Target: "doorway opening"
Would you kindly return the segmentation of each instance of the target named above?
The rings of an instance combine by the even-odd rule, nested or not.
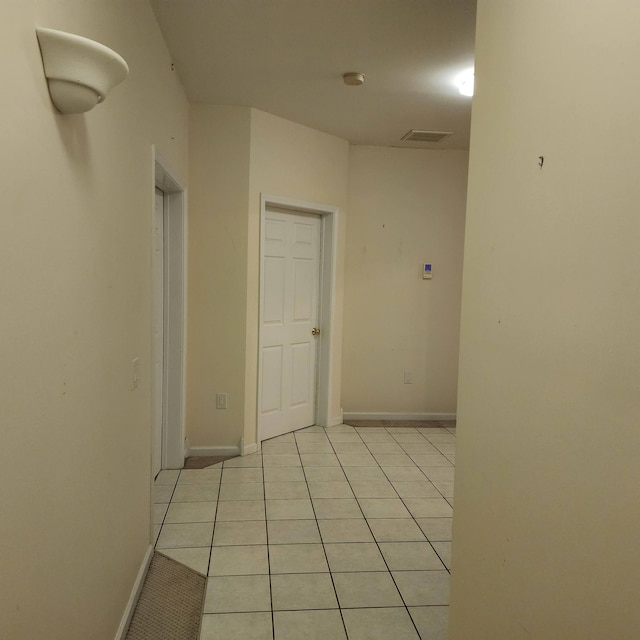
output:
[[[154,477],[163,469],[181,469],[185,458],[184,414],[185,333],[186,255],[186,205],[185,190],[175,173],[153,148],[153,184],[155,193],[153,217],[153,310],[152,391],[153,405],[152,468]]]

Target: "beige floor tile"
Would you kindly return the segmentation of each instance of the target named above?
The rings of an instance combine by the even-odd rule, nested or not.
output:
[[[355,499],[329,499],[319,498],[313,500],[313,505],[315,512],[316,518],[321,519],[332,519],[363,518],[362,512]]]
[[[217,500],[219,491],[219,485],[191,484],[182,485],[178,483],[172,498],[172,502],[213,502]]]
[[[427,478],[433,482],[438,480],[452,482],[454,481],[455,470],[453,466],[445,467],[426,467],[422,466],[421,470],[427,477]]]
[[[338,610],[307,610],[303,611],[274,611],[274,627],[276,640],[347,640],[341,615]]]
[[[216,518],[217,522],[231,521],[260,520],[265,518],[265,505],[264,500],[244,500],[238,501],[219,502]]]
[[[366,453],[368,454],[338,454],[338,458],[342,467],[378,467],[378,464],[372,454]]]
[[[402,498],[426,498],[441,497],[441,495],[437,489],[432,483],[425,479],[424,480],[411,482],[403,481],[394,481],[392,484],[398,494]]]
[[[325,543],[325,548],[330,568],[332,572],[356,572],[379,571],[386,571],[387,567],[376,543]]]
[[[230,483],[249,482],[247,483],[259,483],[263,481],[263,468],[225,468],[223,471],[221,481],[223,484]]]
[[[267,441],[262,443],[262,454],[266,454],[270,455],[275,454],[298,454],[299,452],[298,447],[295,442],[275,442]]]
[[[240,613],[208,614],[203,617],[200,640],[256,640],[273,640],[271,613],[262,612],[260,613]]]
[[[357,498],[397,498],[398,494],[390,482],[385,480],[386,481],[353,482],[351,482],[351,487],[354,493]]]
[[[375,608],[347,609],[343,610],[344,622],[348,632],[349,640],[421,640],[415,628],[409,615],[404,607],[391,607],[389,608]],[[431,636],[424,636],[424,640],[431,640]]]
[[[297,453],[293,454],[263,454],[263,465],[265,468],[272,467],[296,467],[301,466],[300,454]]]
[[[418,526],[413,519],[370,519],[368,523],[376,540],[379,542],[424,541],[426,538]]]
[[[402,606],[402,600],[388,571],[381,572],[339,573],[332,573],[336,591],[341,608],[384,607]]]
[[[373,455],[380,466],[399,467],[413,467],[416,465],[409,456],[404,454],[398,454],[378,453]]]
[[[155,503],[153,506],[153,524],[162,524],[170,503]]]
[[[265,495],[266,499],[309,499],[309,493],[306,482],[270,482],[265,485]]]
[[[354,495],[348,482],[345,480],[338,482],[320,482],[312,481],[308,482],[309,491],[312,498],[353,498]]]
[[[168,504],[171,500],[174,489],[174,485],[159,485],[154,487],[153,494],[153,499],[155,504]]]
[[[418,468],[414,466],[412,467],[395,467],[383,466],[382,470],[386,476],[391,481],[425,481],[425,474]]]
[[[338,606],[332,581],[329,573],[316,573],[314,574],[293,574],[273,575],[271,579],[273,610],[330,609],[334,609]]]
[[[318,521],[322,539],[325,544],[329,543],[348,542],[373,542],[374,538],[365,519],[325,519]]]
[[[268,539],[270,545],[285,544],[311,544],[321,542],[317,521],[315,520],[271,520],[267,522],[268,530]]]
[[[359,434],[355,431],[346,431],[342,432],[334,431],[330,431],[328,434],[329,439],[332,443],[345,442],[362,442],[362,439]]]
[[[444,605],[449,605],[449,573],[444,570],[440,571],[396,571],[392,572],[397,585],[407,606]]]
[[[448,630],[449,606],[425,606],[423,607],[410,607],[409,612],[421,636],[425,640],[448,640]]]
[[[399,444],[395,442],[368,442],[366,445],[372,454],[403,454],[404,452],[403,448]]]
[[[377,467],[347,467],[344,471],[347,477],[350,482],[383,482],[389,480],[381,468]]]
[[[227,483],[220,486],[219,501],[234,501],[257,500],[263,500],[265,491],[263,483]]]
[[[209,576],[242,575],[256,575],[269,573],[268,554],[267,545],[255,545],[251,546],[227,546],[213,547],[211,553],[211,558],[209,572]]]
[[[328,572],[329,569],[322,544],[274,544],[269,546],[269,557],[271,574],[284,574],[313,573]]]
[[[410,456],[417,466],[422,467],[433,467],[442,466],[447,467],[451,466],[451,462],[442,454],[411,454]]]
[[[266,500],[267,520],[274,520],[313,519],[314,515],[311,500],[307,499],[291,499],[287,500]]]
[[[301,454],[300,456],[303,467],[335,467],[339,466],[339,462],[337,456],[334,454]]]
[[[357,442],[332,442],[333,448],[334,451],[339,454],[369,454],[370,452],[366,445],[361,441]]]
[[[447,568],[447,569],[451,569],[451,552],[452,546],[451,542],[433,542],[432,545],[438,555]]]
[[[217,502],[177,502],[170,505],[165,518],[165,523],[209,522],[214,522]]]
[[[264,479],[265,483],[280,482],[305,482],[305,476],[301,467],[272,467],[264,469]]]
[[[178,481],[178,485],[203,484],[219,484],[222,472],[222,469],[182,469]]]
[[[307,443],[314,442],[329,442],[327,435],[324,433],[316,432],[318,433],[310,432],[301,432],[295,434],[295,440],[299,443],[303,442]]]
[[[417,518],[416,521],[429,540],[433,542],[447,541],[451,541],[452,535],[452,518],[448,517],[441,517],[437,518]]]
[[[335,452],[329,441],[325,442],[301,442],[297,444],[298,450],[300,454],[331,454]]]
[[[269,575],[250,575],[246,576],[230,576],[212,577],[208,579],[204,605],[204,613],[230,613],[271,611],[270,580]]]
[[[410,518],[411,516],[409,512],[403,503],[399,498],[359,498],[358,501],[366,518],[369,519],[382,518],[386,519],[391,518]]]
[[[174,486],[177,482],[180,470],[161,470],[156,478],[154,482],[156,486]]]
[[[452,517],[452,508],[444,498],[405,498],[404,503],[414,518],[439,517]]]
[[[214,529],[213,545],[216,546],[267,545],[266,520],[259,520],[257,521],[240,521],[216,522]]]
[[[312,482],[316,481],[321,482],[326,482],[345,481],[346,477],[341,467],[316,467],[313,466],[304,468],[304,473],[308,482]]]
[[[429,542],[387,542],[385,543],[379,543],[380,549],[389,569],[393,571],[430,570],[440,570],[444,569],[443,563],[438,556]]]
[[[213,530],[213,523],[183,523],[181,524],[167,524],[163,525],[157,544],[157,549],[195,547],[206,547],[211,545],[211,541]]]

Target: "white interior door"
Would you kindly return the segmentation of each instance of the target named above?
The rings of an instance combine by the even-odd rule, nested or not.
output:
[[[153,396],[153,430],[152,463],[154,477],[158,474],[162,467],[163,429],[164,413],[164,341],[165,279],[164,275],[165,267],[165,248],[164,236],[165,218],[164,193],[156,188],[155,195],[154,236],[153,249],[153,342],[152,346],[153,368],[152,392]]]
[[[321,219],[318,215],[274,209],[267,209],[262,227],[261,298],[259,385],[259,432],[261,440],[314,424],[316,408],[316,368],[318,336]]]

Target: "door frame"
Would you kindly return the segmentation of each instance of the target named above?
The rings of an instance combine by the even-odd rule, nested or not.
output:
[[[186,368],[185,364],[186,348],[186,297],[187,293],[186,246],[187,239],[186,190],[176,173],[152,145],[152,162],[153,200],[155,209],[155,188],[164,192],[165,221],[164,230],[165,255],[164,274],[164,341],[162,450],[161,469],[179,469],[183,467],[186,453],[185,446],[185,409],[184,396]]]
[[[339,209],[333,206],[265,194],[261,194],[260,209],[260,237],[259,260],[260,280],[259,293],[260,297],[259,312],[258,369],[256,415],[258,444],[262,440],[260,417],[261,385],[260,375],[262,344],[262,321],[263,269],[264,249],[262,238],[267,207],[273,207],[288,210],[293,213],[298,212],[315,214],[321,217],[319,312],[318,317],[321,330],[317,356],[316,401],[316,413],[315,424],[322,426],[332,426],[331,408],[333,399],[332,385],[334,368],[332,351],[333,337],[338,331],[335,319],[335,290]]]

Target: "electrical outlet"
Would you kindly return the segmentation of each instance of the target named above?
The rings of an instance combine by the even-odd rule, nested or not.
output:
[[[228,403],[227,405],[228,398],[227,393],[217,393],[216,396],[216,408],[219,409],[227,409]]]
[[[405,370],[404,373],[404,384],[413,384],[414,382],[414,372]]]
[[[137,388],[139,383],[139,366],[140,362],[138,356],[132,360],[132,370],[131,389],[133,390]]]

